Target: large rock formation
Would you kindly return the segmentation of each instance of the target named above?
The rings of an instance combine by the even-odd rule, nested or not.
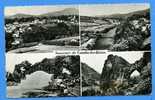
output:
[[[109,55],[107,59],[104,64],[104,66],[102,70],[101,79],[101,81],[107,81],[112,79],[116,80],[117,78],[121,76],[122,73],[122,75],[124,74],[128,74],[123,72],[125,72],[125,71],[129,70],[129,67],[130,65],[127,61],[120,57],[119,56]],[[127,75],[124,75],[125,76],[127,77]]]
[[[10,81],[19,83],[22,80],[20,79],[24,79],[26,78],[25,76],[29,74],[31,74],[36,71],[43,71],[50,74],[54,74],[55,77],[59,76],[63,75],[61,76],[67,77],[66,74],[68,74],[63,72],[63,68],[65,68],[71,73],[70,76],[74,78],[79,78],[80,76],[80,57],[78,56],[57,56],[56,58],[50,59],[46,58],[41,61],[42,62],[37,62],[34,64],[33,65],[27,61],[23,61],[22,63],[15,65],[15,68],[13,73],[8,73],[6,77],[7,78],[7,82],[9,82]]]
[[[143,56],[139,61],[138,59],[135,63],[131,64],[127,62],[127,61],[120,57],[112,55],[109,55],[107,60],[106,60],[102,71],[101,78],[100,86],[102,91],[102,95],[135,95],[150,94],[151,92],[151,56],[150,52],[145,52]]]

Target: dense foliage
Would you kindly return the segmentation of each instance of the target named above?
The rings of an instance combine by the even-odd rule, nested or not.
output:
[[[30,74],[36,71],[40,71],[38,70],[44,71],[50,74],[54,74],[55,77],[61,76],[62,75],[65,79],[65,75],[66,74],[62,73],[63,68],[64,68],[68,69],[71,73],[70,78],[74,78],[78,79],[80,76],[80,57],[78,56],[57,56],[56,58],[52,59],[48,59],[46,58],[41,61],[42,62],[37,62],[34,64],[32,64],[27,61],[23,61],[22,63],[15,65],[15,69],[14,69],[13,73],[11,73],[7,72],[7,77],[6,75],[7,82],[15,82],[20,83],[21,80],[26,78],[25,76],[28,74]]]
[[[116,31],[116,35],[114,39],[114,44],[111,49],[112,50],[119,51],[123,51],[130,50],[128,51],[135,50],[135,51],[142,50],[150,50],[151,48],[151,42],[150,38],[151,34],[150,31],[151,33],[150,20],[150,15],[149,10],[147,10],[142,13],[138,14],[134,14],[131,16],[130,16],[121,23],[118,27]]]

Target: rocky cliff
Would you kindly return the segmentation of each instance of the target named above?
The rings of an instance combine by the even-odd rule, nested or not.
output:
[[[57,57],[52,59],[46,58],[45,58],[41,61],[34,64],[29,63],[28,61],[24,61],[19,64],[15,65],[15,68],[13,73],[8,73],[6,77],[7,78],[7,82],[9,82],[10,81],[19,83],[22,80],[20,79],[25,79],[26,74],[30,74],[36,71],[43,71],[50,74],[54,74],[55,77],[61,76],[62,77],[68,77],[79,78],[80,74],[80,57],[78,56],[57,56]],[[71,74],[69,75],[67,75],[68,73],[63,72],[64,68]]]
[[[130,66],[130,64],[125,60],[121,57],[113,55],[109,55],[107,59],[104,64],[102,71],[101,77],[101,81],[107,81],[112,79],[116,79],[122,75],[120,74],[126,74],[128,73],[123,73],[128,70],[129,70]],[[127,75],[123,75],[126,76],[127,78]]]
[[[146,52],[142,55],[144,56],[139,60],[132,64],[128,63],[127,61],[120,57],[119,56],[109,55],[107,59],[104,64],[101,76],[101,80],[100,84],[101,84],[102,95],[137,95],[150,94],[151,92],[151,56],[150,52]]]
[[[150,15],[150,11],[148,8],[147,10],[131,13],[127,16],[127,18],[122,21],[121,24],[117,26],[116,35],[114,39],[114,44],[112,48],[111,49],[111,50],[116,51],[131,51],[135,50],[133,51],[144,50],[150,50],[151,48],[150,44],[151,44],[150,40],[151,32]]]

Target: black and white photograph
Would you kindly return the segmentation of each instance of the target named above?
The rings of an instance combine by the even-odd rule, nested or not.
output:
[[[15,6],[5,7],[5,32],[6,48],[6,52],[17,53],[26,53],[24,52],[40,53],[45,52],[43,53],[51,52],[54,50],[78,50],[80,45],[79,40],[79,13],[78,6],[76,5],[55,5],[47,6],[41,5],[43,6]]]
[[[81,41],[81,45],[83,50],[94,50],[123,51],[150,51],[151,47],[151,34],[150,13],[150,8],[149,4],[141,3],[139,4],[104,4],[80,5],[79,9],[80,19],[80,25]]]
[[[80,56],[81,58],[82,81],[82,96],[114,96],[119,95],[123,96],[130,95],[150,95],[152,90],[152,86],[151,81],[152,77],[151,70],[151,52],[107,52],[109,53],[101,54],[91,54],[93,55],[88,54],[84,54]]]
[[[146,3],[133,4],[92,4],[70,5],[60,5],[16,6],[9,6],[4,8],[5,22],[4,28],[5,32],[5,64],[6,72],[5,76],[6,84],[6,92],[7,98],[34,98],[80,96],[114,96],[118,95],[122,96],[133,95],[150,95],[152,90],[151,55],[151,33],[150,10],[150,5]]]
[[[6,93],[8,98],[31,98],[50,97],[71,96],[79,96],[81,95],[80,80],[80,56],[76,55],[66,55],[56,56],[52,54],[46,53],[35,53],[31,54],[6,54],[6,77],[7,89]]]

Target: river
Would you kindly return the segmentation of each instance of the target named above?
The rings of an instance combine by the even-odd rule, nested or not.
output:
[[[116,31],[117,28],[116,27],[112,29],[106,33],[102,33],[104,34],[100,37],[97,37],[97,40],[96,40],[94,49],[101,50],[108,50],[113,44]]]
[[[29,75],[26,75],[26,80],[22,80],[21,83],[16,86],[7,86],[7,97],[10,98],[20,98],[24,96],[24,93],[30,92],[39,93],[37,94],[42,93],[47,93],[48,95],[48,92],[43,90],[42,91],[42,87],[46,86],[48,85],[51,78],[51,75],[53,74],[49,74],[45,72],[41,71],[37,71]],[[54,96],[57,94],[53,93],[51,94],[50,92],[49,94]]]

